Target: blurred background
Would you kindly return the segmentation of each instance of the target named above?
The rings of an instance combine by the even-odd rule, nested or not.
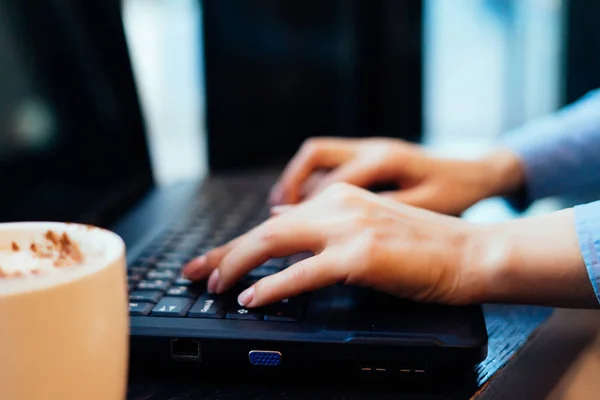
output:
[[[119,129],[132,132],[139,128],[134,116],[120,115],[119,101],[128,101],[131,88],[105,74],[126,60],[109,52],[129,51],[148,136],[152,168],[159,183],[164,184],[204,175],[210,170],[286,163],[306,137],[319,135],[366,136],[384,135],[427,144],[431,149],[453,157],[478,157],[509,131],[573,101],[600,84],[600,3],[596,0],[170,0],[109,0],[69,6],[60,0],[11,2],[0,0],[0,125],[7,134],[0,135],[0,161],[9,163],[16,150],[50,155],[54,141],[82,140],[81,129],[100,146],[107,146],[127,152],[127,143],[115,144],[135,135],[119,133]],[[123,23],[128,49],[118,47],[113,27],[122,22],[114,19],[96,21],[93,16],[119,4],[123,12]],[[37,176],[36,157],[23,156],[19,169],[29,169],[32,182]],[[494,209],[499,220],[509,212],[494,199],[486,203],[486,220]],[[143,153],[130,156],[128,169],[141,168],[146,161]],[[86,174],[68,171],[70,160],[60,172],[79,176],[82,185],[91,180]],[[38,78],[48,86],[46,98],[34,85]],[[79,71],[72,71],[63,60],[77,60]],[[77,162],[93,165],[95,160],[82,154]],[[116,163],[112,175],[98,170],[98,178],[118,175]],[[88,196],[96,196],[100,186],[89,185]],[[61,106],[64,114],[58,116],[49,101]],[[466,217],[477,219],[479,207],[473,208]],[[73,121],[69,135],[60,121]],[[56,183],[51,183],[45,196],[53,196]],[[20,178],[9,185],[30,186]],[[81,114],[85,103],[91,115]],[[97,52],[89,45],[102,44]]]
[[[511,0],[335,1],[272,1],[123,0],[126,30],[151,139],[151,147],[156,175],[162,183],[201,174],[235,158],[240,166],[260,162],[264,146],[279,146],[284,161],[296,148],[302,135],[341,134],[345,136],[389,135],[426,143],[436,150],[452,156],[475,157],[510,130],[578,98],[599,83],[600,33],[592,16],[599,6],[595,0]],[[497,205],[498,219],[507,211]],[[477,207],[469,215],[477,219]],[[244,130],[244,136],[231,133]]]
[[[242,119],[255,130],[268,118],[292,120],[292,127],[278,120],[269,125],[287,128],[281,134],[293,135],[293,130],[313,129],[315,135],[326,134],[364,135],[371,128],[374,134],[388,134],[458,148],[484,146],[494,141],[497,136],[536,117],[554,111],[567,100],[565,90],[566,22],[568,5],[565,0],[455,0],[393,1],[265,1],[123,0],[126,30],[149,129],[156,173],[162,182],[204,173],[208,165],[206,108],[207,94],[216,103],[214,112],[227,113],[234,119]],[[295,112],[283,109],[291,106],[297,109],[310,108],[323,111],[304,126]],[[215,89],[206,94],[205,53],[215,58],[208,62]],[[211,127],[226,130],[228,121],[217,121]]]

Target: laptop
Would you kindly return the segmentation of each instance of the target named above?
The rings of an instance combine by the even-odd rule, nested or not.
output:
[[[86,222],[116,231],[127,244],[127,269],[122,275],[128,282],[131,331],[131,360],[133,368],[258,374],[267,376],[330,375],[349,377],[418,377],[443,375],[457,371],[470,371],[487,356],[487,332],[481,308],[418,304],[358,287],[335,285],[256,310],[240,307],[236,301],[237,293],[252,282],[283,269],[307,254],[294,254],[258,265],[229,293],[217,296],[207,293],[205,282],[191,282],[180,276],[181,267],[193,257],[222,244],[268,219],[267,192],[281,170],[277,167],[262,166],[255,169],[211,171],[205,178],[161,187],[154,182],[142,113],[117,2],[87,2],[65,8],[63,2],[0,1],[0,143],[0,164],[5,190],[0,198],[0,221],[52,220]]]

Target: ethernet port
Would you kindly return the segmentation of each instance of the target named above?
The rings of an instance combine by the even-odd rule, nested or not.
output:
[[[170,343],[170,350],[171,358],[177,360],[201,361],[201,354],[200,343],[198,340],[186,338],[178,338],[176,339],[172,339]]]

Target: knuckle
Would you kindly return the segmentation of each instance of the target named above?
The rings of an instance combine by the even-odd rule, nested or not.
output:
[[[301,262],[297,263],[293,269],[291,269],[291,278],[292,282],[305,282],[307,278],[308,274],[307,270],[306,265]]]
[[[358,242],[356,246],[356,259],[359,260],[359,268],[368,268],[380,254],[381,243],[380,236],[375,228],[372,227],[362,228],[362,232],[360,233]]]
[[[301,146],[301,153],[308,156],[316,154],[319,150],[320,146],[320,143],[319,139],[314,138],[310,138],[305,140]]]
[[[279,230],[271,224],[267,225],[265,225],[258,234],[258,238],[260,242],[265,243],[271,243],[276,241],[279,236]]]
[[[366,139],[370,142],[368,143],[377,144],[389,144],[393,141],[389,138],[384,136],[379,136],[377,135]]]
[[[220,248],[215,248],[205,253],[206,263],[207,265],[216,267],[227,252],[225,248],[223,247],[218,247]]]
[[[346,283],[351,284],[360,284],[369,281],[371,275],[372,277],[373,268],[377,263],[376,259],[380,253],[381,246],[378,240],[378,235],[374,229],[364,229],[360,234],[357,241],[354,242],[352,247],[349,252],[350,258],[344,267],[347,269],[346,274]]]
[[[353,211],[367,215],[372,214],[372,201],[367,197],[365,197],[364,193],[361,189],[346,183],[340,182],[330,185],[323,194],[330,206],[339,210]]]
[[[373,226],[375,222],[373,218],[369,216],[362,213],[358,213],[353,215],[350,220],[351,228],[356,231],[361,231],[368,228]]]
[[[343,182],[334,182],[328,186],[324,193],[335,201],[339,203],[344,203],[350,200],[353,196],[355,192],[354,188],[350,184]]]
[[[369,144],[369,148],[380,151],[381,152],[386,152],[390,150],[394,147],[394,142],[388,138],[380,137],[375,137],[370,139]]]
[[[364,253],[368,260],[373,260],[374,256],[378,254],[378,251],[380,247],[380,236],[375,228],[369,227],[365,229],[363,241],[362,245],[363,249],[363,253]]]
[[[363,234],[366,236],[365,240],[378,240],[376,241],[384,240],[386,236],[386,232],[394,231],[397,224],[395,218],[370,213],[368,209],[362,209],[350,215],[348,229],[353,232],[357,232],[359,235]]]

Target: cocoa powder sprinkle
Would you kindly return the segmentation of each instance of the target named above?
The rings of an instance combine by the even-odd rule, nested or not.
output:
[[[45,237],[47,240],[51,241],[53,245],[57,245],[59,244],[59,240],[55,232],[50,230],[48,232],[47,230]],[[65,234],[67,233],[63,233],[63,236],[67,235]]]
[[[30,251],[32,252],[34,257],[48,259],[52,260],[52,265],[57,268],[73,266],[80,264],[85,260],[77,243],[71,239],[67,233],[58,234],[52,230],[48,230],[44,236],[45,241],[39,242],[32,242],[29,246]],[[0,267],[0,278],[11,277],[16,277],[23,276],[22,272],[17,271],[13,273],[9,274]],[[20,246],[16,242],[12,241],[11,246],[12,251],[17,252],[21,250]],[[30,271],[33,275],[39,274],[43,271],[37,268]]]

